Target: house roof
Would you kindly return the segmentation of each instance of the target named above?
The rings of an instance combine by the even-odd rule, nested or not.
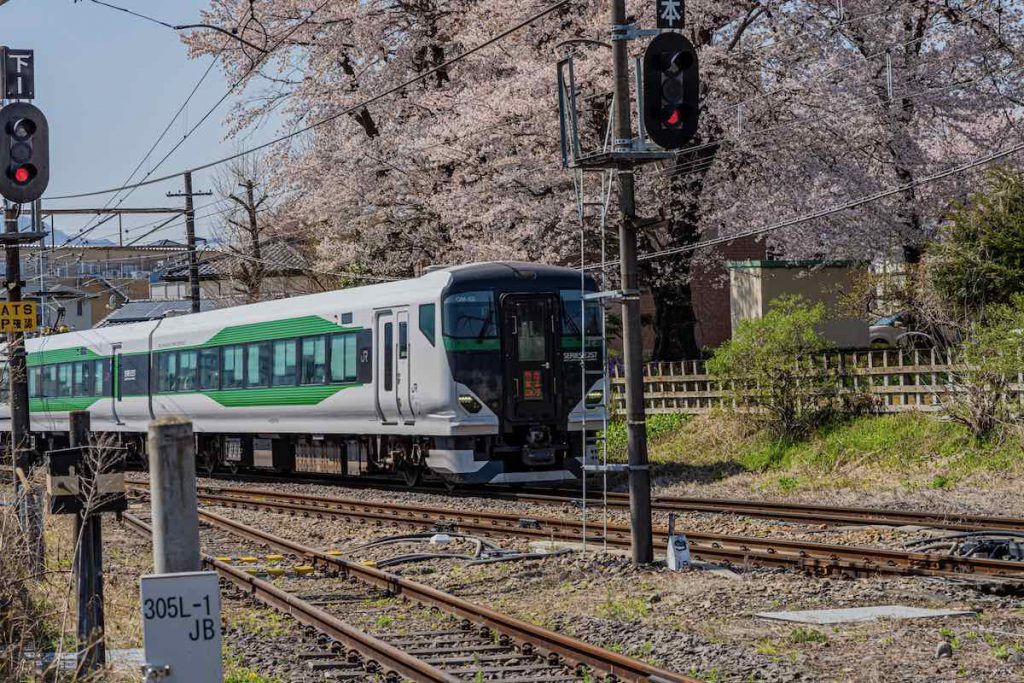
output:
[[[299,274],[311,267],[309,261],[293,243],[285,240],[275,240],[262,243],[260,260],[266,268],[265,276]],[[257,262],[248,256],[227,251],[208,250],[199,263],[199,279],[212,280],[230,279],[244,265],[252,266]],[[187,259],[183,259],[178,263],[167,268],[162,278],[166,281],[187,281],[189,276]]]
[[[171,315],[178,315],[191,313],[191,302],[187,300],[138,300],[126,302],[97,323],[94,327],[103,327],[158,319]],[[207,300],[200,300],[200,311],[208,311],[218,308],[214,303]]]

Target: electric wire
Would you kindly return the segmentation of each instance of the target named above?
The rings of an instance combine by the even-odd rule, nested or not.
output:
[[[428,78],[436,73],[453,65],[519,31],[558,9],[568,4],[574,0],[560,0],[553,4],[456,56],[423,72],[416,76],[330,115],[266,142],[228,156],[187,169],[193,173],[211,168],[268,148],[296,137],[306,132],[327,124],[387,97]],[[62,195],[46,198],[52,201],[96,196],[159,183],[178,177],[187,171],[181,171],[135,184],[89,192]]]
[[[887,197],[905,192],[913,188],[940,180],[993,162],[1024,150],[1024,143],[1020,143],[954,167],[886,190],[863,196],[840,205],[825,208],[787,220],[725,236],[705,240],[690,244],[638,255],[637,260],[643,261],[697,250],[749,237],[758,236],[811,221],[871,203]],[[607,265],[615,265],[620,262],[617,260]]]

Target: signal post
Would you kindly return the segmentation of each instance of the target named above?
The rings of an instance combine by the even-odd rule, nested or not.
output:
[[[42,562],[41,524],[27,476],[33,464],[30,435],[27,369],[24,334],[37,328],[36,308],[34,302],[23,302],[19,246],[43,239],[43,231],[18,231],[19,206],[39,199],[47,187],[49,176],[48,122],[43,112],[29,102],[17,101],[0,108],[0,194],[4,199],[4,229],[0,236],[0,242],[5,250],[7,303],[0,305],[0,332],[7,332],[7,347],[11,421],[11,452],[18,513],[36,563]],[[34,95],[34,68],[32,51],[0,48],[3,61],[4,99],[31,99]]]
[[[639,307],[640,287],[637,269],[637,229],[653,221],[637,217],[633,171],[640,164],[674,159],[678,151],[696,135],[699,109],[699,77],[696,51],[685,36],[670,29],[683,29],[684,14],[683,0],[654,0],[657,29],[641,29],[627,22],[625,0],[611,0],[610,13],[613,80],[612,144],[609,151],[581,152],[571,58],[559,63],[560,103],[563,161],[565,167],[586,170],[614,169],[618,183],[621,292],[602,292],[599,297],[622,301],[622,327],[627,425],[629,486],[633,561],[639,564],[653,562],[650,474],[647,449],[645,408],[643,390],[643,356]],[[653,36],[637,75],[639,130],[635,137],[632,130],[628,51],[629,41]]]

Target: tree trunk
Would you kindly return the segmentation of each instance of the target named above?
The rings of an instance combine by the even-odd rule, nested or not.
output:
[[[696,320],[692,300],[691,290],[688,278],[679,278],[652,286],[651,291],[655,306],[655,326],[656,334],[653,353],[653,360],[674,361],[695,359],[699,357],[700,350],[697,345],[695,333]],[[689,260],[689,255],[685,254],[681,257]]]

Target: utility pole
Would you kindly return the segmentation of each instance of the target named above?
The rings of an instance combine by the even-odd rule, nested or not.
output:
[[[102,562],[102,535],[101,516],[85,506],[75,517],[75,538],[77,545],[74,565],[77,589],[78,617],[77,625],[78,653],[77,671],[80,676],[102,669],[106,664],[104,634],[105,627]],[[89,448],[90,416],[89,411],[73,411],[69,415],[70,446],[85,449]]]
[[[633,171],[631,164],[624,168],[620,165],[617,170],[620,217],[620,271],[623,294],[622,309],[622,329],[626,403],[632,555],[634,563],[645,564],[653,562],[653,550],[650,477],[646,436],[645,406],[643,392],[643,359],[637,266],[637,237]],[[612,39],[615,116],[613,132],[615,151],[632,151],[632,137],[629,79],[628,45],[625,0],[612,0],[610,10]]]
[[[193,313],[200,313],[200,294],[199,269],[196,245],[193,196],[212,196],[212,191],[198,192],[193,191],[191,171],[184,171],[184,179],[185,191],[181,193],[167,193],[167,197],[184,197],[185,203],[186,228],[189,269],[191,308]]]

